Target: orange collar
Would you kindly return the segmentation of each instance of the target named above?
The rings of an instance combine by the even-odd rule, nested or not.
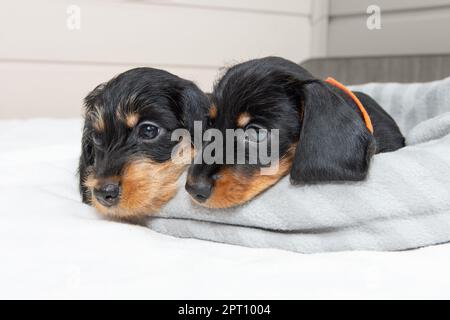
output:
[[[369,115],[361,102],[355,94],[349,89],[341,83],[331,77],[329,77],[324,81],[344,91],[356,104],[361,112],[366,126],[372,135],[373,133],[373,126]]]

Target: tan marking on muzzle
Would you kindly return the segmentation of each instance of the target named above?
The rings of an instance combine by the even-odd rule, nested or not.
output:
[[[140,218],[154,214],[176,194],[178,184],[178,180],[186,165],[180,164],[175,164],[170,160],[162,163],[158,163],[148,160],[138,160],[130,163],[126,166],[120,179],[121,193],[119,202],[116,206],[108,208],[99,203],[92,193],[92,205],[102,214],[109,217],[125,219],[131,219]],[[93,188],[98,186],[99,180],[95,179],[93,175],[89,175],[84,184],[87,187],[93,192]]]
[[[237,172],[229,167],[224,169],[218,174],[220,177],[215,183],[212,194],[206,202],[200,203],[196,202],[203,206],[211,208],[226,208],[236,206],[244,203],[250,200],[277,182],[283,177],[289,173],[294,156],[295,146],[293,146],[279,162],[278,170],[273,175],[262,175],[259,171],[249,176],[246,176]]]

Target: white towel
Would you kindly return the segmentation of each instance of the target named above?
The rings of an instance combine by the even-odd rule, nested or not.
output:
[[[396,120],[405,136],[408,146],[395,152],[374,155],[367,180],[360,182],[336,183],[302,186],[292,186],[286,178],[247,204],[234,208],[222,210],[209,210],[192,203],[182,187],[175,198],[164,207],[160,215],[149,220],[148,226],[156,231],[179,237],[195,238],[252,247],[271,247],[307,253],[349,250],[405,250],[450,241],[450,78],[441,81],[419,84],[370,84],[354,87],[353,90],[366,92],[381,104]]]

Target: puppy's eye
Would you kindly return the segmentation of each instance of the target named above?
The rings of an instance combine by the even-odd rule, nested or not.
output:
[[[100,146],[104,143],[103,142],[100,135],[97,133],[93,133],[92,136],[92,140],[95,145]]]
[[[258,125],[254,124],[250,124],[245,127],[245,137],[246,141],[259,143],[267,139],[268,134],[268,130]]]
[[[141,139],[147,140],[151,140],[155,138],[159,135],[160,131],[160,128],[154,124],[149,122],[145,122],[140,125],[138,129],[138,134]]]

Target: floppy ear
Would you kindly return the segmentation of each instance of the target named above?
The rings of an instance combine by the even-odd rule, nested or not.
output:
[[[91,195],[88,189],[83,185],[94,163],[94,155],[93,144],[87,124],[87,115],[86,117],[83,129],[81,145],[81,155],[79,161],[78,173],[79,175],[79,189],[83,202],[90,204],[91,199]],[[105,85],[106,84],[101,84],[88,94],[84,100],[85,113],[87,114],[94,109],[95,104],[98,103],[99,97]]]
[[[346,180],[355,181],[362,180],[366,177],[370,160],[375,148],[375,141],[358,112],[352,105],[321,81],[318,80],[303,84],[302,88],[303,104],[303,115],[300,136],[290,174],[292,184]]]
[[[182,94],[182,106],[183,122],[185,127],[190,133],[193,137],[194,125],[194,121],[200,121],[204,122],[206,118],[208,111],[210,100],[207,95],[202,91],[194,84],[190,83],[184,90]]]

